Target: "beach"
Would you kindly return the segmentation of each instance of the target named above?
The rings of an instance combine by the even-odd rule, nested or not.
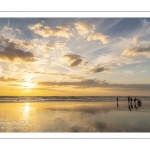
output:
[[[30,102],[32,101],[26,102],[0,102],[0,132],[150,132],[150,122],[149,118],[150,112],[149,110],[150,106],[150,101],[146,100],[142,102],[142,106],[137,107],[133,101],[131,106],[127,101],[113,101],[91,102],[60,101]]]

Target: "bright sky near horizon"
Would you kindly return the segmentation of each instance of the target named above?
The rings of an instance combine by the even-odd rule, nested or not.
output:
[[[71,95],[100,95],[104,96],[111,95],[119,96],[123,95],[128,96],[137,95],[149,96],[150,86],[150,19],[148,18],[0,18],[0,95],[27,95],[46,95],[50,96]]]

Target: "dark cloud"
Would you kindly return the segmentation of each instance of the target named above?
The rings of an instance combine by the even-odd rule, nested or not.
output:
[[[47,86],[73,86],[77,88],[101,88],[117,90],[129,91],[134,90],[149,91],[150,89],[150,84],[121,84],[113,83],[109,83],[104,80],[94,79],[84,79],[82,80],[81,80],[77,82],[73,81],[75,82],[41,82],[37,83],[40,85]]]
[[[6,37],[2,36],[0,36],[0,42],[3,42],[8,43],[9,41],[10,40]]]
[[[131,49],[127,49],[123,51],[122,55],[128,55],[128,56],[132,55],[133,56],[140,55],[142,55],[140,54],[145,55],[150,52],[150,45],[149,47],[145,47],[140,46],[132,48]]]
[[[84,79],[86,78],[84,76],[72,75],[66,75],[67,79],[69,76],[69,78],[74,79],[81,79],[79,80]]]
[[[72,67],[76,67],[80,65],[84,65],[83,66],[87,65],[88,62],[83,62],[82,57],[79,55],[73,54],[70,54],[62,56],[67,59],[69,63],[70,66]]]
[[[7,60],[13,62],[17,60],[17,61],[19,60],[27,62],[33,62],[35,61],[34,56],[31,52],[26,52],[19,49],[15,48],[15,44],[12,42],[8,42],[7,46],[5,47],[2,46],[2,48],[0,48],[0,59],[5,60]]]
[[[108,68],[102,67],[99,65],[94,66],[91,70],[90,68],[87,72],[88,73],[97,73],[101,72],[108,71]]]
[[[84,61],[83,66],[85,66],[89,63],[87,62],[85,62]]]
[[[95,87],[100,87],[100,85],[107,84],[105,81],[101,81],[97,79],[84,79],[78,82],[39,82],[40,85],[47,86],[68,86],[83,87],[88,87],[86,88]]]

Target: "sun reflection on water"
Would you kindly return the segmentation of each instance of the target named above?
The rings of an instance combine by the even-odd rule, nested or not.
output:
[[[29,104],[30,103],[26,103],[25,108],[26,115],[28,115],[29,109],[30,109]]]

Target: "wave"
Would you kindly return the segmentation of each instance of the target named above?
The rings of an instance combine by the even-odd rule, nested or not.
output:
[[[0,102],[36,102],[53,101],[68,101],[85,102],[105,102],[116,101],[117,96],[0,96]],[[145,101],[146,100],[150,100],[150,97],[148,96],[136,96],[137,99],[141,99],[143,102],[143,100]],[[127,101],[128,97],[124,96],[120,96],[119,98],[118,96],[119,101]]]

